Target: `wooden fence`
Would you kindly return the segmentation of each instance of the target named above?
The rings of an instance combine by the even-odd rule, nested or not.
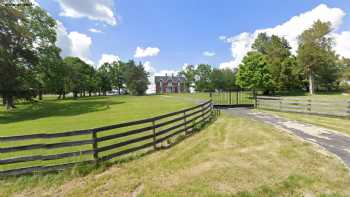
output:
[[[236,90],[238,91],[234,91],[216,92],[210,92],[210,97],[213,101],[214,105],[233,105],[250,104],[254,104],[254,96],[253,91],[248,91]]]
[[[346,117],[350,117],[350,100],[329,100],[313,99],[309,99],[293,97],[265,97],[259,96],[261,97],[257,97],[257,108],[263,109],[267,109],[280,111],[293,112],[312,114],[321,115],[333,116]]]
[[[159,144],[182,133],[186,133],[207,122],[214,116],[218,115],[219,111],[213,109],[212,100],[190,108],[151,118],[91,129],[48,134],[41,133],[28,135],[0,137],[0,142],[2,146],[0,149],[0,167],[1,165],[0,176],[17,175],[47,171],[56,171],[75,166],[75,165],[85,163],[94,163],[106,161],[123,155],[152,147],[156,149]]]

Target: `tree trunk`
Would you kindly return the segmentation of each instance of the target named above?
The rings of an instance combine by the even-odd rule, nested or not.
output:
[[[311,70],[309,72],[309,92],[312,96],[314,93],[314,83],[313,74]]]
[[[43,91],[41,90],[39,90],[39,100],[42,100],[43,96]]]
[[[122,88],[118,87],[118,95],[121,95],[121,89]]]
[[[65,96],[66,94],[63,90],[62,96],[63,94],[63,99],[67,98]]]
[[[77,92],[73,92],[73,96],[75,100],[78,96],[78,93]]]
[[[89,94],[89,96],[90,98],[92,94],[90,90],[88,94]]]
[[[2,95],[2,102],[5,107],[6,104],[6,96],[4,95]]]
[[[14,104],[14,100],[12,95],[6,95],[6,102],[5,106],[7,110],[12,110],[10,109],[15,108]]]

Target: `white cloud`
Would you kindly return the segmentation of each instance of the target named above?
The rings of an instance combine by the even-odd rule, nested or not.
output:
[[[143,65],[145,69],[145,71],[149,73],[149,77],[148,78],[150,82],[150,85],[149,83],[148,88],[146,92],[147,94],[151,94],[156,92],[156,88],[155,81],[154,76],[155,78],[155,68],[153,68],[151,62],[147,61],[143,63]]]
[[[238,64],[234,61],[228,61],[230,62],[226,62],[220,63],[219,68],[223,69],[227,68],[231,68],[232,69],[237,68]]]
[[[102,31],[98,29],[92,28],[90,28],[89,31],[93,33],[102,33]]]
[[[342,20],[345,14],[341,9],[337,8],[329,8],[326,4],[321,4],[315,8],[311,10],[294,17],[280,25],[271,28],[261,29],[256,30],[252,33],[244,32],[238,35],[226,39],[227,42],[231,43],[231,52],[234,59],[228,63],[222,63],[223,67],[227,66],[236,67],[239,65],[243,58],[250,49],[251,51],[251,46],[255,39],[259,33],[265,32],[269,35],[275,35],[282,36],[287,39],[290,44],[292,48],[293,54],[297,50],[298,42],[298,36],[305,30],[311,27],[316,20],[320,20],[324,22],[331,22],[332,28],[336,31],[342,23]],[[340,39],[345,39],[346,35],[340,34],[343,35]],[[339,54],[344,52],[337,51]]]
[[[57,38],[56,45],[62,49],[61,53],[62,57],[71,56],[75,56],[80,58],[89,64],[94,64],[90,57],[90,48],[92,44],[92,42],[91,37],[90,37],[86,35],[75,31],[71,32],[68,33],[67,31],[61,22],[57,21],[58,26],[56,31],[57,33]]]
[[[184,63],[182,67],[182,70],[185,70],[188,66],[189,64],[188,63]]]
[[[215,56],[217,54],[215,52],[205,51],[203,53],[204,56],[211,57]]]
[[[335,49],[339,55],[349,58],[350,58],[350,30],[348,31],[344,31],[338,34],[339,33],[334,34],[336,44]]]
[[[151,62],[147,61],[143,63],[143,65],[145,69],[145,71],[149,73],[150,75],[154,75],[155,73],[155,69],[152,67]]]
[[[222,41],[226,40],[226,36],[222,36],[224,35],[220,36],[219,35],[219,40],[224,40]]]
[[[105,63],[110,63],[117,62],[121,59],[117,56],[112,54],[102,54],[101,59],[99,61],[98,66],[100,66]]]
[[[137,58],[141,58],[151,56],[155,56],[159,54],[160,50],[159,48],[155,47],[149,47],[142,49],[144,48],[138,47],[137,47],[135,51],[134,57]]]
[[[93,62],[90,58],[90,49],[92,42],[91,37],[88,36],[84,34],[75,31],[68,33],[68,37],[71,39],[72,43],[71,50],[72,56],[75,56],[80,58],[90,64],[93,64]]]
[[[35,6],[40,6],[38,2],[35,0],[30,0],[30,4],[31,3]]]
[[[95,20],[103,22],[113,26],[117,24],[117,20],[113,12],[113,1],[111,0],[86,0],[82,1],[72,0],[59,0],[59,4],[62,10],[63,11],[59,14],[62,16],[70,17],[75,18],[81,18],[86,17],[91,20]]]
[[[169,76],[174,75],[174,76],[178,74],[179,72],[175,70],[161,70],[155,73],[157,74],[155,75],[159,76],[163,76],[168,75]]]
[[[61,55],[64,57],[68,56],[71,54],[71,50],[72,42],[70,38],[68,37],[68,33],[66,29],[63,24],[59,21],[55,21],[57,22],[57,28],[56,32],[57,34],[57,38],[56,45],[61,48]]]

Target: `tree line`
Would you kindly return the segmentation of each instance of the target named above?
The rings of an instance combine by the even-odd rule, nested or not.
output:
[[[74,98],[95,95],[106,95],[109,90],[116,89],[119,94],[128,93],[135,95],[144,95],[149,84],[148,75],[141,63],[137,64],[132,60],[126,62],[120,61],[109,63],[105,63],[98,68],[88,64],[78,57],[67,57],[63,59],[60,55],[61,49],[55,45],[57,37],[56,32],[56,21],[38,6],[6,6],[0,3],[0,94],[4,105],[9,109],[15,107],[15,99],[31,100],[36,96],[41,100],[44,93],[58,94],[58,99],[64,99],[68,93],[72,93]],[[267,94],[295,91],[309,91],[312,95],[315,91],[324,90],[328,91],[349,88],[350,74],[350,59],[340,58],[334,51],[334,40],[329,33],[332,31],[330,23],[316,21],[311,28],[304,31],[299,37],[297,51],[293,52],[287,40],[282,37],[260,33],[252,45],[252,50],[248,52],[237,69],[217,69],[208,64],[201,64],[197,66],[189,65],[178,74],[186,79],[186,87],[198,91],[227,91],[242,88],[252,90],[260,90]]]
[[[132,60],[125,62],[120,61],[111,63],[105,63],[98,68],[93,67],[77,57],[67,57],[63,59],[60,55],[61,49],[55,45],[57,37],[56,32],[56,21],[38,6],[6,6],[6,4],[0,4],[0,94],[4,105],[8,109],[14,108],[16,99],[32,100],[36,95],[41,101],[43,93],[50,93],[57,94],[59,99],[63,99],[69,93],[73,93],[74,98],[93,94],[104,95],[115,87],[119,93],[126,92],[135,95],[141,95],[146,93],[148,82],[148,74],[141,63],[137,64]]]
[[[269,36],[265,33],[260,33],[257,37],[252,45],[252,49],[243,59],[240,65],[235,70],[227,69],[213,69],[211,65],[201,64],[196,68],[190,64],[179,74],[186,78],[187,87],[192,87],[197,91],[223,91],[240,88],[251,90],[259,90],[264,92],[264,94],[272,94],[296,91],[309,91],[311,95],[316,91],[329,91],[345,89],[350,89],[350,59],[340,58],[335,52],[333,48],[335,39],[330,36],[331,28],[331,24],[326,22],[316,21],[311,28],[304,31],[298,38],[298,48],[294,54],[290,45],[285,38],[274,35]]]
[[[223,91],[228,91],[233,90],[238,88],[235,82],[236,76],[236,70],[230,69],[229,68],[223,69],[214,68],[208,64],[200,64],[196,66],[192,65],[187,65],[178,75],[185,78],[185,85],[188,89],[189,92],[191,88],[192,89],[199,92]]]

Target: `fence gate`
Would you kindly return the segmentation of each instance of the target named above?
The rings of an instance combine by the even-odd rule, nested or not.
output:
[[[219,108],[223,108],[228,107],[226,108],[235,107],[253,107],[256,103],[256,101],[255,96],[253,91],[249,91],[235,90],[235,91],[215,92],[211,92],[209,93],[215,107]]]

